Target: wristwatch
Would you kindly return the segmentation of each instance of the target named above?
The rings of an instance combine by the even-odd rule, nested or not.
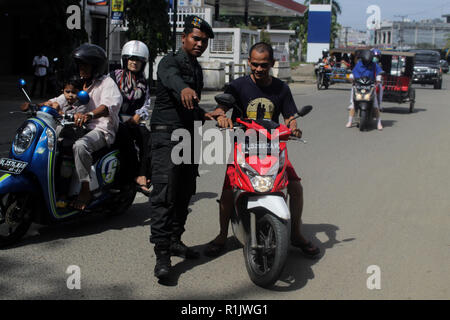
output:
[[[92,112],[88,112],[87,115],[92,117],[91,118],[92,120],[94,117],[94,113]]]

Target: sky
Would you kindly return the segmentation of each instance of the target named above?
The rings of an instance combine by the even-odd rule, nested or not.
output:
[[[401,21],[402,17],[394,17],[397,15],[408,15],[406,19],[414,20],[418,21],[424,19],[442,18],[442,14],[450,14],[450,1],[446,0],[358,0],[338,0],[342,10],[342,14],[338,16],[338,21],[342,26],[356,28],[354,29],[366,30],[366,22],[370,14],[366,14],[366,9],[371,5],[378,5],[381,10],[381,20],[394,20]]]

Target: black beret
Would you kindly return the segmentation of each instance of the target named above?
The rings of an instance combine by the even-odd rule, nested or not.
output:
[[[196,28],[200,30],[206,34],[209,38],[214,38],[214,33],[211,27],[208,22],[201,18],[197,16],[191,15],[190,15],[185,18],[185,22],[184,27],[186,29]]]

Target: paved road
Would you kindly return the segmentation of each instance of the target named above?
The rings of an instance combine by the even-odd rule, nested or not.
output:
[[[323,249],[319,260],[307,260],[298,250],[292,249],[281,279],[271,291],[254,286],[246,274],[242,251],[230,237],[227,253],[215,259],[203,257],[195,262],[173,258],[174,276],[170,283],[161,286],[152,275],[155,259],[152,248],[148,243],[150,212],[146,199],[139,195],[126,215],[113,218],[98,216],[57,227],[44,227],[35,225],[20,245],[0,252],[0,298],[20,299],[268,299],[285,300],[308,299],[449,299],[448,267],[450,260],[449,212],[450,150],[450,81],[447,75],[443,90],[417,87],[416,113],[408,114],[406,105],[386,104],[386,112],[382,114],[385,131],[359,132],[357,128],[345,129],[349,95],[348,86],[342,85],[318,92],[310,85],[292,85],[295,101],[300,105],[313,104],[314,110],[300,123],[309,144],[289,143],[289,157],[302,177],[305,191],[304,233]],[[193,199],[184,242],[200,249],[215,236],[218,229],[218,209],[215,199],[219,196],[225,169],[224,165],[202,166],[197,195]],[[6,115],[12,103],[0,102],[1,127],[0,152],[4,152],[19,121]],[[70,264],[81,267],[81,290],[68,290],[65,283],[69,275],[65,273]],[[368,266],[377,265],[381,273],[381,290],[367,289]],[[211,95],[204,99],[211,102]]]

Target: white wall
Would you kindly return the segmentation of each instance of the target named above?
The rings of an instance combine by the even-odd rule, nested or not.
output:
[[[322,51],[325,49],[329,49],[330,46],[329,43],[308,43],[307,54],[307,62],[317,62],[319,58],[323,57],[322,56]]]

